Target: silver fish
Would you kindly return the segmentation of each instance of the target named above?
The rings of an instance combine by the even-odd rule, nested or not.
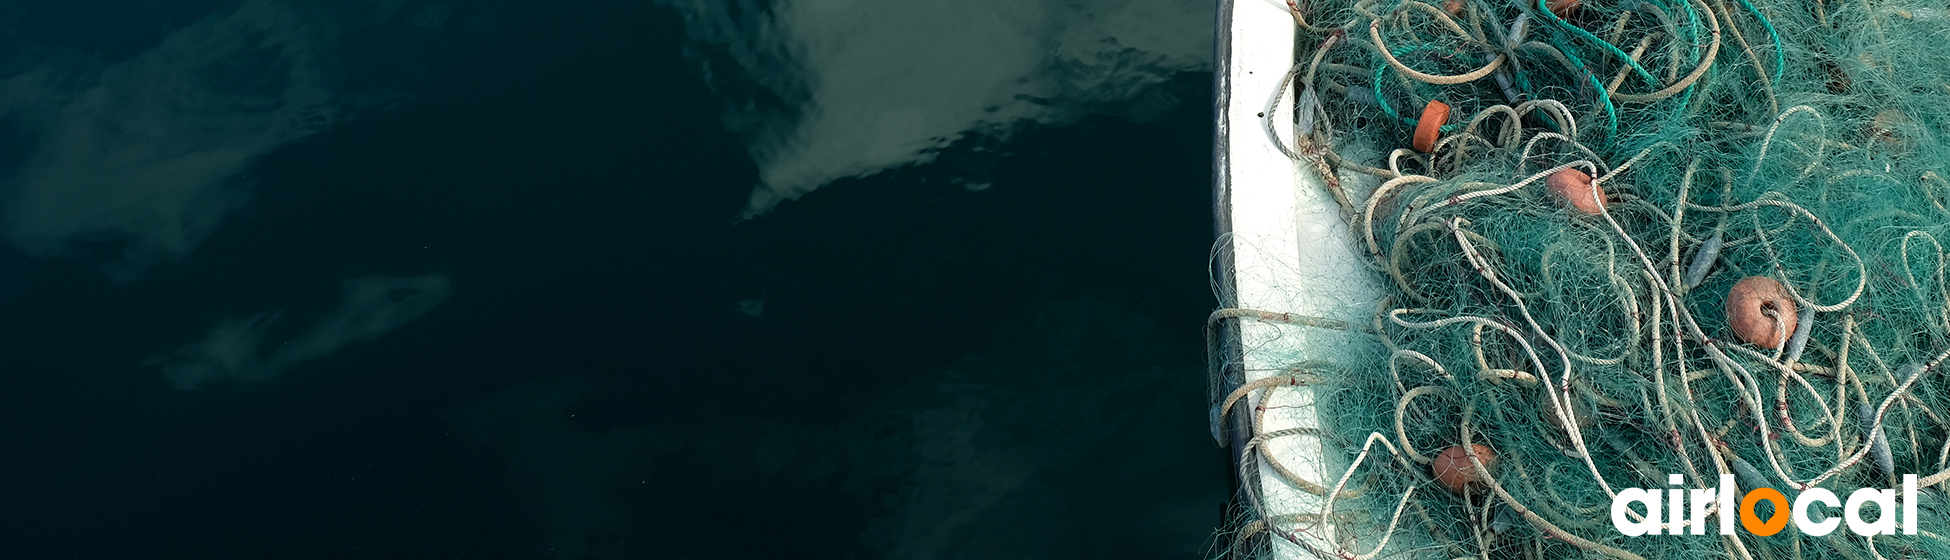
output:
[[[1722,233],[1716,232],[1714,236],[1701,245],[1684,276],[1684,285],[1686,289],[1691,290],[1699,285],[1716,260],[1724,241]]]
[[[1772,486],[1765,476],[1749,463],[1737,455],[1731,455],[1731,465],[1741,484],[1746,490],[1751,491],[1759,488]]]
[[[1894,474],[1893,458],[1884,432],[1874,426],[1876,409],[1874,405],[1864,404],[1859,407],[1859,414],[1861,423],[1866,436],[1870,442],[1869,455],[1872,460],[1881,471],[1886,474]]]
[[[1782,363],[1791,364],[1798,360],[1804,350],[1810,334],[1815,314],[1815,310],[1809,309],[1803,311],[1798,319],[1796,328],[1793,334],[1787,342],[1787,353]]]

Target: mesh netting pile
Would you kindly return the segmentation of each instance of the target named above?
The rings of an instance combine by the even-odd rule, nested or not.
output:
[[[1940,491],[1950,468],[1950,293],[1945,270],[1950,240],[1950,14],[1942,0],[1534,0],[1366,1],[1291,0],[1303,49],[1284,89],[1293,93],[1297,137],[1269,138],[1325,181],[1385,297],[1368,324],[1344,324],[1260,310],[1223,310],[1219,316],[1282,321],[1363,333],[1379,344],[1349,346],[1333,364],[1295,363],[1279,374],[1214,396],[1226,408],[1283,391],[1313,391],[1321,429],[1255,433],[1255,451],[1282,437],[1318,438],[1336,475],[1309,481],[1266,454],[1283,483],[1326,498],[1319,511],[1271,511],[1260,501],[1259,461],[1247,461],[1249,515],[1234,534],[1244,545],[1282,539],[1332,557],[1872,559],[1950,556],[1950,502]],[[1862,537],[1844,528],[1818,538],[1789,527],[1777,535],[1721,537],[1713,520],[1702,536],[1624,537],[1609,521],[1614,494],[1625,488],[1711,487],[1723,472],[1737,474],[1740,490],[1829,488],[1845,499],[1856,487],[1899,488],[1901,474],[1916,473],[1924,487],[1918,534]],[[1436,468],[1442,453],[1478,445],[1488,453],[1463,461],[1464,485]]]

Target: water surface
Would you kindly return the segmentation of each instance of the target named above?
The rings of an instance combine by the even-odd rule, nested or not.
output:
[[[1200,328],[1211,303],[1203,266],[1210,237],[1210,11],[1154,2],[847,3],[118,1],[0,3],[0,234],[0,427],[0,558],[905,558],[1186,557],[1206,552],[1226,489],[1225,465],[1206,434]]]

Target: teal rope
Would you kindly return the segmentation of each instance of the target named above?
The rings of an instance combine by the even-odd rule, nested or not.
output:
[[[1668,9],[1676,8],[1683,11],[1687,18],[1684,27],[1688,36],[1687,40],[1690,45],[1698,45],[1702,31],[1697,13],[1692,8],[1692,3],[1684,0],[1675,0],[1669,3]],[[1676,103],[1670,104],[1670,110],[1666,113],[1667,122],[1678,122],[1683,120],[1686,112],[1692,101],[1692,95],[1700,84],[1696,83],[1684,90],[1677,96]],[[1695,48],[1683,48],[1688,65],[1698,65],[1701,52]]]
[[[1573,53],[1566,51],[1565,55],[1584,75],[1598,93],[1599,101],[1604,107],[1607,118],[1607,125],[1604,129],[1608,141],[1617,139],[1618,118],[1615,106],[1610,99],[1607,89],[1592,72],[1585,68],[1583,62]]]
[[[1687,45],[1699,45],[1702,39],[1703,30],[1698,13],[1692,9],[1692,3],[1685,0],[1672,0],[1668,8],[1682,10],[1686,17],[1686,23],[1684,27],[1687,33]],[[1697,82],[1681,92],[1673,109],[1671,116],[1677,119],[1683,119],[1683,115],[1691,103],[1693,94],[1703,82]],[[1686,54],[1685,62],[1688,66],[1700,64],[1701,49],[1697,48],[1680,49]]]
[[[1679,0],[1673,3],[1683,9],[1688,19],[1689,45],[1700,45],[1703,39],[1703,30],[1698,13],[1692,9],[1692,3],[1683,0]],[[1688,56],[1687,61],[1688,65],[1695,65],[1700,63],[1699,59],[1702,53],[1699,48],[1685,49]]]
[[[1607,125],[1603,129],[1608,140],[1616,140],[1618,136],[1616,132],[1618,121],[1615,105],[1611,101],[1608,92],[1605,87],[1598,79],[1585,65],[1575,52],[1561,44],[1553,44],[1571,63],[1576,71],[1583,74],[1597,92],[1600,104],[1604,107],[1607,120]],[[1538,0],[1541,8],[1543,0]],[[1659,83],[1654,79],[1652,83]]]
[[[1740,4],[1754,16],[1763,26],[1769,35],[1774,48],[1776,64],[1773,81],[1778,84],[1782,78],[1782,73],[1785,67],[1784,50],[1779,34],[1769,20],[1748,0],[1738,0]]]
[[[1544,0],[1537,0],[1536,5],[1539,11],[1546,15],[1554,24],[1571,32],[1581,38],[1601,46],[1612,55],[1628,63],[1636,72],[1649,83],[1656,85],[1660,82],[1655,78],[1638,62],[1615,46],[1582,29],[1572,25],[1550,12]],[[1561,45],[1557,46],[1569,56],[1570,52]]]

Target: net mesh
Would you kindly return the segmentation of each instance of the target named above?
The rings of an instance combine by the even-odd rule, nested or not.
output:
[[[1272,310],[1223,310],[1215,319],[1241,318],[1355,333],[1376,343],[1343,345],[1332,364],[1291,360],[1281,374],[1213,395],[1218,408],[1278,400],[1278,392],[1309,391],[1319,418],[1319,430],[1254,431],[1257,453],[1283,437],[1318,439],[1336,476],[1310,481],[1265,452],[1280,482],[1327,499],[1317,511],[1272,511],[1261,502],[1231,534],[1242,542],[1282,539],[1336,557],[1851,558],[1950,557],[1950,505],[1937,486],[1950,476],[1950,399],[1941,362],[1950,351],[1950,304],[1944,243],[1950,243],[1950,143],[1950,13],[1941,2],[1829,0],[1461,1],[1316,0],[1290,5],[1304,48],[1284,87],[1293,91],[1296,137],[1270,139],[1302,164],[1323,171],[1356,247],[1387,296],[1366,324],[1299,317]],[[1744,529],[1722,538],[1712,516],[1702,536],[1625,537],[1610,522],[1613,497],[1625,489],[1712,488],[1722,473],[1736,474],[1741,492],[1770,486],[1789,497],[1818,486],[1846,499],[1856,488],[1900,488],[1900,474],[1918,473],[1923,487],[1916,535],[1802,534],[1794,525],[1765,538]]]

